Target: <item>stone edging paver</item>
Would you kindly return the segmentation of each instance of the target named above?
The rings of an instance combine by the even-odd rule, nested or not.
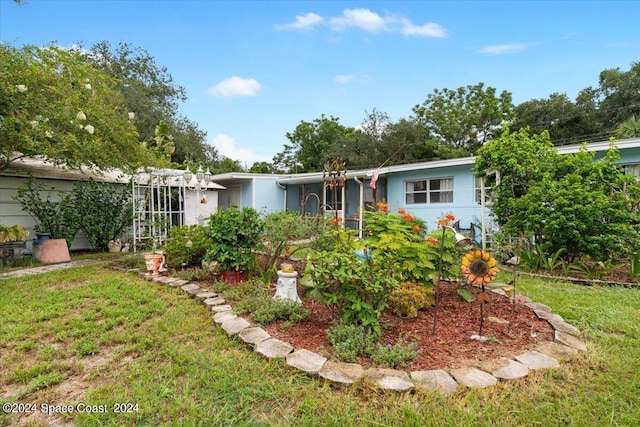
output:
[[[422,390],[439,391],[445,394],[455,393],[460,387],[481,388],[493,386],[500,380],[510,380],[524,377],[531,371],[558,367],[561,361],[573,357],[580,351],[586,351],[587,347],[579,337],[581,333],[578,329],[564,321],[561,316],[552,312],[551,308],[541,303],[529,302],[524,304],[532,309],[539,318],[545,320],[555,329],[554,341],[546,341],[535,348],[511,358],[477,362],[475,366],[446,370],[441,369],[406,372],[401,370],[380,368],[365,368],[358,364],[340,362],[329,360],[323,356],[305,349],[295,349],[292,345],[270,336],[267,332],[234,313],[221,295],[201,289],[197,284],[165,276],[148,277],[141,270],[127,270],[137,273],[145,279],[175,287],[180,286],[183,291],[198,299],[214,313],[213,319],[230,337],[236,336],[247,345],[254,347],[254,351],[269,359],[283,358],[289,366],[300,370],[312,376],[318,376],[328,381],[335,386],[347,386],[361,380],[368,380],[382,389],[397,391]],[[492,291],[504,295],[500,288]]]
[[[9,278],[21,277],[34,274],[41,274],[63,269],[77,267],[92,264],[96,264],[103,261],[90,259],[81,260],[52,264],[30,268],[26,268],[3,273],[0,273],[0,279]]]

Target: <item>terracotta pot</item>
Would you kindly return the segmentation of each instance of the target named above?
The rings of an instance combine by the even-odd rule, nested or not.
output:
[[[221,273],[221,277],[224,282],[231,284],[237,284],[241,282],[246,281],[247,276],[247,272],[243,270],[239,271],[224,271]]]
[[[164,254],[145,254],[144,257],[147,270],[146,276],[153,276],[158,275],[164,258]]]

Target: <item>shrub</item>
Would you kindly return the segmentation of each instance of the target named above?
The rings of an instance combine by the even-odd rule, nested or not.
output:
[[[377,364],[392,368],[395,368],[407,364],[407,362],[414,360],[419,353],[416,343],[405,344],[404,340],[401,336],[394,345],[388,344],[390,345],[385,346],[377,344],[371,356],[372,360]]]
[[[184,267],[199,266],[204,258],[211,244],[211,239],[206,235],[204,227],[197,225],[186,225],[188,226],[175,227],[169,228],[169,237],[163,249],[167,259],[169,266],[176,267],[180,266]]]
[[[285,320],[285,328],[303,320],[309,316],[309,311],[303,308],[301,304],[294,301],[277,298],[275,299],[268,296],[255,296],[240,301],[236,306],[236,310],[239,314],[244,313],[249,313],[254,321],[262,325],[271,323],[277,320]]]
[[[434,290],[432,285],[430,289],[418,283],[410,281],[406,281],[401,284],[399,288],[391,292],[389,296],[389,302],[395,314],[407,318],[412,318],[417,316],[418,310],[426,308],[434,304]]]
[[[354,362],[360,356],[366,356],[370,354],[375,347],[375,343],[380,339],[378,335],[360,325],[341,324],[330,328],[325,331],[326,336],[331,344],[333,352],[337,358],[344,362]]]

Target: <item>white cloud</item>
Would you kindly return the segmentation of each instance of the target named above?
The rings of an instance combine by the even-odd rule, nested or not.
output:
[[[499,55],[515,53],[525,50],[527,46],[525,44],[517,43],[507,44],[495,45],[487,46],[479,50],[479,53],[487,54],[492,55]]]
[[[364,75],[344,74],[346,75],[337,75],[333,77],[333,82],[342,85],[350,83],[358,83],[362,84],[371,83],[373,80],[372,76]]]
[[[209,144],[215,147],[220,155],[230,158],[234,160],[239,160],[243,166],[250,167],[256,162],[262,161],[271,162],[272,158],[269,156],[256,153],[253,148],[241,148],[236,146],[235,139],[225,134],[217,134]]]
[[[312,28],[322,23],[323,19],[321,16],[314,13],[307,13],[303,15],[297,15],[295,21],[292,23],[279,25],[275,25],[275,29],[279,31],[288,30],[307,30]]]
[[[235,97],[249,97],[256,96],[261,89],[261,84],[256,79],[250,78],[242,78],[237,76],[233,76],[224,80],[207,90],[207,92],[215,97],[220,98],[227,99]]]
[[[406,36],[416,36],[423,37],[444,38],[448,36],[446,29],[436,23],[427,23],[420,25],[415,24],[410,20],[401,16],[388,15],[382,16],[377,13],[365,8],[358,8],[354,9],[345,9],[340,16],[324,18],[314,13],[308,13],[304,15],[298,15],[293,23],[275,26],[276,30],[306,30],[324,23],[333,31],[337,32],[352,28],[359,29],[372,34],[384,32],[400,33]]]
[[[447,34],[446,30],[438,24],[434,23],[428,23],[421,25],[416,25],[404,18],[400,20],[401,26],[400,30],[403,35],[410,36],[421,36],[437,38],[446,38]]]
[[[362,29],[367,32],[371,33],[375,33],[383,31],[387,31],[387,26],[384,18],[368,9],[345,9],[341,17],[333,17],[329,19],[330,26],[333,30],[338,31],[345,29],[349,27],[354,27]]]

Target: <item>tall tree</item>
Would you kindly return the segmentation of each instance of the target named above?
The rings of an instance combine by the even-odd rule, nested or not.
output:
[[[343,126],[336,117],[331,116],[327,118],[324,114],[310,122],[301,121],[294,131],[286,134],[291,144],[285,144],[283,152],[277,154],[274,158],[274,164],[278,170],[294,172],[305,172],[320,171],[328,158],[335,155],[337,147],[343,146],[353,140],[356,129]]]
[[[491,140],[495,135],[500,133],[501,126],[512,118],[513,110],[512,98],[511,93],[504,91],[497,95],[495,88],[489,87],[485,88],[483,83],[479,83],[473,86],[470,85],[453,90],[445,88],[428,95],[422,105],[417,105],[412,109],[416,117],[427,129],[429,141],[437,147],[446,146],[456,149],[464,149],[469,154],[473,154],[487,141]]]
[[[42,156],[55,163],[65,163],[68,167],[94,166],[104,169],[127,166],[158,165],[161,158],[156,158],[139,141],[135,126],[129,116],[129,110],[118,90],[118,82],[87,64],[79,55],[53,47],[41,48],[33,46],[25,46],[19,49],[0,43],[0,169],[6,168],[13,160],[25,156]]]

